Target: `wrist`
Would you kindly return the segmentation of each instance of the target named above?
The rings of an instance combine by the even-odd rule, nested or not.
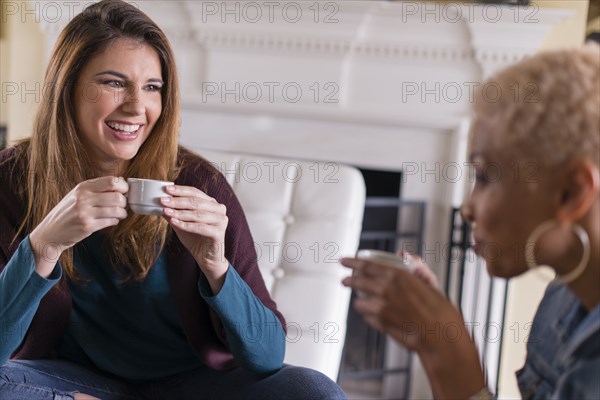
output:
[[[63,250],[61,246],[47,242],[39,231],[35,230],[29,234],[29,245],[34,256],[36,272],[43,278],[48,278],[54,269],[61,255]]]
[[[205,266],[201,269],[205,276],[214,295],[218,294],[224,284],[229,266],[229,262],[226,260],[222,263],[218,263],[218,265],[211,264],[213,265],[200,264]]]
[[[468,398],[481,391],[485,386],[485,379],[480,363],[477,349],[465,327],[458,339],[454,341],[440,341],[437,346],[433,346],[419,353],[422,362],[430,381],[435,398]]]
[[[484,387],[476,393],[469,397],[468,400],[494,400],[494,396],[491,392],[487,387]]]

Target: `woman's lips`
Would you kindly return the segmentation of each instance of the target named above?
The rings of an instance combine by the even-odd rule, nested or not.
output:
[[[481,243],[476,241],[477,242],[473,242],[472,247],[473,251],[478,255],[481,256],[482,245]]]
[[[113,121],[105,122],[105,124],[109,129],[113,137],[117,138],[118,140],[125,141],[132,141],[137,139],[142,130],[143,124],[132,124]],[[138,128],[132,131],[131,130],[132,128]]]
[[[484,244],[481,239],[474,237],[472,239],[472,244],[471,246],[473,250],[476,254],[480,256],[482,255],[481,253],[483,249],[484,245]]]

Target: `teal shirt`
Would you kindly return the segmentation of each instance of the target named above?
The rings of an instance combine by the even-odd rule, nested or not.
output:
[[[161,254],[143,281],[122,283],[111,267],[104,248],[102,235],[94,234],[77,245],[74,255],[75,264],[81,278],[95,278],[78,283],[69,282],[72,298],[72,310],[68,327],[59,346],[59,352],[66,358],[81,364],[92,364],[123,379],[136,380],[154,379],[204,367],[194,354],[184,334],[168,283],[166,256]],[[223,322],[230,350],[240,365],[260,374],[272,372],[285,352],[284,332],[279,320],[272,311],[263,305],[230,264],[223,286],[217,295],[213,295],[204,275],[200,274],[198,289],[202,297]],[[18,334],[3,338],[2,348],[13,350],[1,353],[3,364],[21,342],[42,297],[60,278],[61,270],[58,264],[49,280],[45,280],[35,273],[35,261],[30,252],[29,241],[25,239],[0,276],[0,301],[0,315],[11,316],[22,328]],[[22,296],[13,287],[24,287],[28,295]]]
[[[186,340],[168,284],[166,257],[162,253],[149,272],[145,280],[120,283],[121,277],[113,270],[107,257],[101,235],[94,234],[78,245],[74,255],[75,267],[82,278],[94,278],[86,282],[69,283],[72,299],[72,309],[68,327],[58,350],[66,358],[82,364],[91,363],[106,371],[126,379],[152,379],[180,373],[202,366]]]

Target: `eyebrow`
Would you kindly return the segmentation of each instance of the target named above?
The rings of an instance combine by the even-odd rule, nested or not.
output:
[[[115,76],[124,80],[129,80],[129,78],[124,74],[116,71],[110,70],[106,70],[95,74],[95,76],[104,75],[111,75]],[[157,83],[164,84],[164,82],[160,79],[156,78],[152,78],[147,80],[147,82]]]

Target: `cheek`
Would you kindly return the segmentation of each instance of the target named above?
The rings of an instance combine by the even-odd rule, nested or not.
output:
[[[162,113],[162,107],[163,107],[162,103],[162,99],[159,99],[154,105],[153,109],[154,117],[154,121],[158,120]]]
[[[150,101],[147,106],[147,114],[148,122],[153,126],[157,121],[161,115],[162,113],[162,103],[161,99],[157,100],[153,99],[155,100]]]
[[[115,98],[109,94],[97,92],[93,97],[85,97],[79,99],[78,111],[77,114],[80,121],[89,125],[96,125],[103,120],[113,111],[118,108],[118,104]]]
[[[148,119],[150,131],[151,133],[156,123],[162,114],[162,104],[159,102],[155,104],[153,104],[151,108],[148,108]]]
[[[503,202],[499,200],[498,195],[491,192],[483,196],[478,199],[478,203],[476,219],[476,223],[478,227],[484,235],[492,235],[502,228],[502,222],[505,221],[506,215]]]

